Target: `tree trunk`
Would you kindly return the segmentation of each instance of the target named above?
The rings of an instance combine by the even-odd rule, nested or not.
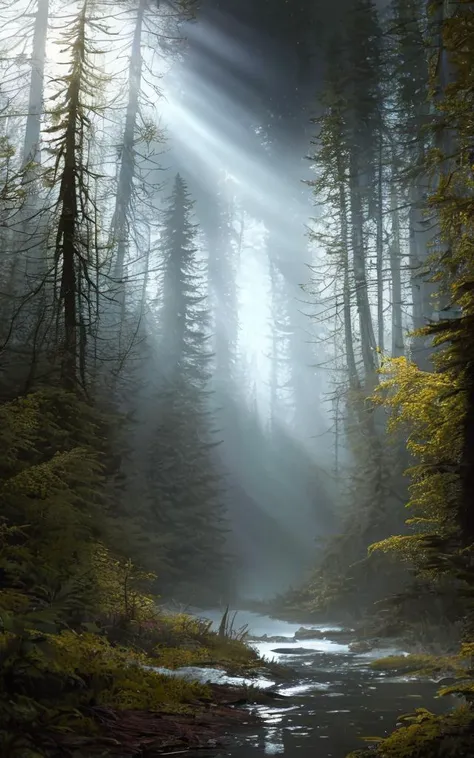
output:
[[[34,28],[31,57],[31,69],[29,85],[28,110],[21,160],[22,172],[22,184],[26,194],[26,198],[13,228],[11,245],[14,252],[9,276],[8,291],[15,296],[22,296],[28,287],[27,277],[36,277],[39,271],[39,260],[42,255],[42,235],[36,231],[32,235],[28,223],[37,213],[37,189],[34,184],[37,173],[37,167],[41,160],[40,146],[41,124],[43,109],[45,58],[49,12],[49,0],[38,0]],[[40,221],[38,216],[31,225],[36,229]]]
[[[365,374],[365,383],[370,392],[376,382],[376,345],[369,299],[366,265],[366,252],[364,247],[363,228],[363,214],[358,163],[353,150],[350,161],[350,201],[351,223],[351,240],[353,255],[353,263],[356,294],[356,300],[359,316],[360,332],[362,355]]]
[[[44,76],[45,68],[45,53],[48,29],[49,9],[49,0],[38,0],[34,28],[34,32],[31,62],[31,73],[30,77],[28,111],[22,157],[22,163],[23,169],[31,162],[40,163],[40,138],[43,107]]]
[[[123,309],[125,297],[124,271],[128,242],[131,202],[133,193],[133,182],[136,168],[134,147],[136,127],[139,110],[139,98],[141,87],[143,62],[142,55],[142,38],[144,18],[148,0],[139,0],[132,44],[128,82],[128,99],[122,143],[117,192],[112,228],[112,233],[117,245],[117,250],[114,271],[114,276],[119,286],[119,301]]]
[[[345,354],[349,378],[349,385],[352,390],[360,389],[360,383],[356,365],[352,324],[351,301],[351,293],[349,271],[349,242],[346,193],[344,185],[341,181],[339,190],[341,222],[341,238],[344,257],[343,262],[343,301]]]
[[[398,206],[398,195],[395,181],[393,177],[392,178],[390,193],[391,201],[391,210],[392,236],[390,248],[390,261],[392,292],[392,357],[398,357],[403,356],[405,351],[403,329],[402,306],[401,267],[400,232],[400,222]]]
[[[378,335],[378,347],[383,353],[384,349],[384,305],[383,301],[384,297],[383,255],[383,187],[382,140],[380,140],[378,171],[377,204],[376,252],[377,288],[377,313]]]
[[[83,61],[82,57],[85,41],[85,30],[87,7],[86,2],[81,13],[74,57],[74,64],[67,92],[68,105],[66,119],[66,128],[63,146],[64,165],[61,179],[59,195],[60,212],[56,242],[56,258],[61,271],[60,290],[60,302],[62,301],[64,335],[61,372],[61,378],[65,387],[72,389],[77,385],[78,353],[78,294],[77,267],[79,254],[77,247],[77,230],[79,219],[78,191],[79,169],[77,158],[79,148],[77,135],[81,134],[80,94],[83,83]]]

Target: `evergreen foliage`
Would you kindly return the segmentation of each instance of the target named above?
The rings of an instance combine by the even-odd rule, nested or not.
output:
[[[472,193],[471,158],[472,127],[465,96],[470,84],[469,52],[471,17],[464,2],[446,16],[435,3],[428,18],[423,3],[395,1],[390,5],[384,44],[372,4],[355,2],[344,32],[334,42],[328,54],[322,116],[316,120],[318,128],[312,160],[316,177],[310,184],[325,213],[314,239],[325,251],[326,274],[334,278],[336,367],[344,371],[345,381],[336,391],[346,402],[345,434],[353,463],[349,476],[348,506],[337,535],[325,546],[310,584],[287,601],[313,611],[330,610],[368,613],[374,601],[393,598],[378,609],[397,608],[398,624],[420,626],[413,617],[413,593],[419,591],[423,614],[437,624],[443,616],[456,626],[470,618],[471,573],[472,515],[472,438],[470,356],[471,309],[469,199]],[[392,357],[381,354],[380,381],[376,379],[370,313],[383,311],[384,285],[378,279],[377,298],[369,291],[370,239],[377,250],[377,274],[387,253],[378,247],[380,235],[390,238],[385,220],[378,226],[371,223],[381,212],[392,217],[390,252],[391,286],[395,292],[394,244],[399,277],[404,256],[410,276],[399,280],[397,287],[411,287],[413,336],[407,343],[412,356],[398,353],[395,340]],[[394,196],[407,201],[408,213],[399,215],[394,208]],[[390,163],[390,175],[382,164],[378,179],[374,170],[381,156]],[[428,58],[429,34],[436,45],[432,60]],[[411,513],[404,524],[402,503],[406,499]],[[380,405],[393,412],[387,427]],[[379,582],[384,565],[391,580]],[[389,73],[394,87],[386,88],[384,78]],[[380,196],[369,194],[379,182]],[[427,344],[431,344],[431,365],[427,359]],[[428,101],[430,70],[432,106]],[[434,229],[430,244],[426,226]],[[356,46],[357,33],[365,44]],[[411,492],[405,497],[407,477]],[[384,340],[379,320],[379,340]]]
[[[404,524],[399,495],[404,491],[403,460],[399,450],[391,449],[385,443],[384,419],[369,397],[378,382],[378,356],[373,316],[374,288],[370,273],[376,248],[377,312],[383,316],[379,319],[378,340],[384,340],[384,292],[383,270],[387,253],[382,239],[389,234],[384,221],[389,189],[383,162],[388,152],[386,131],[389,127],[385,94],[386,88],[382,34],[374,3],[354,2],[338,36],[333,39],[327,53],[325,85],[321,98],[324,112],[314,122],[317,128],[311,160],[315,176],[309,183],[314,193],[316,204],[322,208],[322,218],[315,220],[312,238],[324,251],[323,266],[315,272],[313,288],[327,291],[326,280],[332,281],[333,292],[328,308],[334,315],[335,368],[341,378],[333,389],[344,416],[334,422],[341,430],[351,463],[345,466],[345,489],[340,492],[347,506],[342,516],[337,536],[329,540],[321,555],[303,603],[314,611],[366,613],[373,603],[407,582],[407,571],[385,562],[383,557],[367,556],[367,546]],[[400,245],[393,238],[391,259],[400,267]],[[394,325],[400,306],[400,302],[392,305]],[[403,346],[403,339],[394,340],[395,347]]]
[[[200,576],[206,584],[225,587],[225,578],[222,574],[225,521],[222,509],[222,491],[212,451],[217,444],[208,402],[212,355],[209,349],[209,317],[203,292],[202,265],[197,258],[196,228],[192,220],[193,203],[182,178],[177,176],[164,218],[161,242],[162,268],[162,301],[157,315],[161,336],[161,366],[157,385],[156,408],[157,420],[150,446],[149,461],[150,515],[153,529],[170,535],[165,550],[165,565],[162,569],[163,580],[179,593],[189,576]]]
[[[160,613],[152,590],[154,578],[115,553],[110,531],[111,505],[107,497],[107,424],[96,408],[67,390],[47,388],[1,406],[1,477],[0,498],[2,517],[0,528],[0,666],[0,747],[5,757],[52,756],[63,750],[74,755],[113,755],[116,743],[104,725],[103,713],[178,712],[195,709],[197,703],[210,699],[208,688],[156,673],[150,667],[218,663],[238,670],[256,665],[258,656],[241,642],[212,633],[208,624],[183,616],[167,617]],[[121,748],[129,739],[132,751],[138,749],[132,726],[124,721]],[[157,746],[162,745],[163,737],[158,729],[155,738]]]
[[[411,465],[407,472],[411,480],[408,525],[410,533],[391,536],[372,545],[369,552],[373,555],[387,553],[411,566],[418,579],[418,587],[428,588],[428,596],[442,601],[444,622],[462,622],[465,641],[458,654],[450,658],[432,659],[428,656],[386,659],[376,663],[377,668],[402,671],[429,672],[452,671],[456,678],[455,683],[441,689],[439,695],[456,694],[464,699],[464,705],[440,717],[421,708],[402,719],[403,725],[387,738],[367,738],[374,743],[373,750],[351,754],[360,758],[371,755],[390,758],[468,755],[472,752],[473,730],[472,633],[473,461],[474,398],[472,340],[473,292],[471,208],[472,186],[472,141],[473,133],[471,92],[474,30],[471,3],[460,2],[448,9],[444,3],[432,2],[429,6],[429,29],[435,52],[431,61],[431,91],[434,146],[427,154],[418,140],[418,155],[424,157],[426,170],[430,169],[432,186],[428,204],[438,227],[434,243],[425,258],[430,269],[433,288],[432,308],[439,316],[419,331],[415,338],[428,337],[432,342],[431,369],[426,371],[404,357],[393,357],[381,364],[382,381],[373,398],[392,413],[388,431],[396,436],[403,429]],[[401,71],[398,81],[401,103],[411,99],[409,90],[416,82],[416,69],[408,88]],[[415,15],[407,22],[412,32]],[[398,15],[402,12],[402,3],[395,6]]]
[[[23,154],[15,150],[18,135],[2,132],[0,150],[2,245],[1,297],[0,516],[0,753],[7,758],[62,755],[80,756],[137,754],[200,741],[192,718],[214,697],[208,688],[158,673],[155,668],[202,662],[249,669],[258,658],[240,639],[220,638],[201,622],[165,616],[158,608],[157,581],[170,593],[187,579],[189,592],[203,585],[213,597],[212,579],[221,577],[223,519],[218,479],[210,457],[214,442],[207,401],[210,374],[209,317],[204,305],[194,243],[195,230],[188,218],[192,205],[182,179],[176,182],[182,226],[174,228],[177,214],[167,214],[162,244],[164,279],[158,314],[148,306],[148,267],[139,291],[128,288],[129,299],[122,298],[120,315],[129,326],[122,330],[109,268],[123,249],[124,230],[143,233],[134,214],[138,206],[133,174],[126,191],[120,188],[126,211],[117,239],[105,242],[102,229],[110,211],[104,143],[99,126],[104,104],[103,54],[92,41],[108,35],[104,4],[85,1],[65,8],[61,29],[61,70],[44,93],[45,50],[50,32],[48,2],[38,2],[34,24],[33,57],[39,68],[31,73],[30,103]],[[122,397],[138,375],[132,359],[153,351],[158,330],[164,368],[154,400],[154,445],[148,452],[153,501],[146,503],[147,488],[140,482],[140,507],[118,495],[124,482],[134,419]],[[191,5],[186,3],[161,18],[147,2],[147,10],[161,32],[171,30]],[[136,160],[136,134],[128,135],[127,148]],[[178,292],[185,319],[170,302]],[[166,714],[181,714],[183,722],[166,721]],[[158,581],[151,569],[164,569]]]

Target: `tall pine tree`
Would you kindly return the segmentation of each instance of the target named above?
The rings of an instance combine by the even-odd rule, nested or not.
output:
[[[156,406],[157,422],[150,449],[149,474],[152,528],[166,534],[165,561],[161,571],[163,583],[167,575],[177,597],[188,584],[202,585],[202,591],[225,590],[223,566],[224,560],[221,550],[225,522],[219,478],[215,468],[213,450],[217,443],[213,429],[212,415],[209,409],[209,391],[211,354],[209,348],[209,316],[206,304],[204,272],[196,243],[197,229],[192,219],[194,205],[183,179],[178,174],[165,213],[161,240],[162,274],[161,306],[158,313],[161,349],[161,365]]]

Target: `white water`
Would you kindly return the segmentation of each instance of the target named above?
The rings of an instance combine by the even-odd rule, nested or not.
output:
[[[205,683],[242,686],[252,686],[267,689],[274,686],[276,682],[262,676],[248,677],[229,676],[223,671],[219,669],[203,667],[183,667],[173,670],[162,667],[149,667],[157,672],[168,676],[172,676],[185,679],[189,681],[197,681],[201,683]]]
[[[234,619],[233,628],[237,630],[246,626],[250,635],[260,637],[265,635],[270,636],[279,636],[293,638],[296,632],[301,628],[301,624],[291,623],[248,611],[238,611],[235,616],[231,612],[230,619]],[[217,629],[222,619],[223,611],[219,610],[214,610],[202,611],[198,609],[191,609],[190,612],[199,617],[207,619],[213,623],[213,628]],[[341,630],[341,627],[336,624],[327,624],[323,625],[305,625],[305,628],[323,631],[336,630]]]
[[[312,656],[316,653],[348,653],[348,646],[322,639],[299,641],[294,641],[294,635],[302,626],[298,624],[293,624],[268,617],[245,611],[239,611],[234,618],[233,629],[237,630],[244,627],[248,627],[248,633],[253,636],[271,636],[286,637],[289,642],[254,641],[249,643],[265,661],[279,661],[288,657],[293,650],[297,651],[306,650],[303,654],[298,651],[298,657],[303,659],[305,655]],[[184,667],[174,670],[156,666],[154,670],[165,675],[172,676],[203,683],[225,684],[240,686],[254,686],[264,689],[268,689],[275,686],[275,682],[263,676],[248,677],[230,676],[218,669],[205,667]],[[200,618],[212,621],[212,629],[217,630],[222,618],[222,612],[217,610],[203,611],[192,609],[193,614]],[[290,688],[280,694],[299,694],[308,690],[318,688],[314,686],[302,685],[302,687]],[[336,624],[304,627],[320,631],[341,630]],[[286,653],[276,653],[275,649],[284,649]],[[318,685],[320,689],[324,689],[324,685]]]
[[[251,641],[252,646],[266,659],[287,663],[293,673],[290,681],[275,683],[261,674],[253,678],[230,677],[216,669],[184,669],[174,672],[162,672],[177,676],[198,677],[200,681],[208,681],[233,684],[251,684],[276,690],[286,699],[271,705],[258,705],[254,709],[262,719],[256,734],[229,735],[230,744],[219,752],[214,758],[254,758],[282,754],[291,758],[344,758],[352,750],[364,747],[363,737],[370,733],[385,736],[393,729],[400,714],[412,711],[416,704],[426,705],[435,712],[443,705],[436,705],[434,686],[414,679],[409,676],[394,676],[371,670],[370,665],[372,659],[403,652],[395,649],[373,650],[367,653],[353,653],[348,646],[328,639],[302,640],[295,641],[294,635],[302,626],[249,612],[239,611],[233,622],[233,629],[238,630],[246,626],[249,635],[257,637],[280,637],[279,641]],[[223,614],[220,610],[204,611],[193,609],[194,615],[210,620],[214,629],[218,629]],[[325,632],[340,631],[341,627],[335,624],[317,625],[304,624],[305,628]]]

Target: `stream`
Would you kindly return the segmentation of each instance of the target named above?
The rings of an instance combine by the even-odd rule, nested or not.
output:
[[[214,754],[214,758],[256,758],[262,756],[283,754],[289,758],[344,758],[350,751],[368,746],[361,738],[387,735],[395,727],[399,716],[421,707],[440,713],[449,709],[453,702],[436,697],[437,683],[407,676],[399,677],[371,670],[370,662],[376,658],[404,651],[386,649],[360,654],[350,652],[348,646],[330,640],[330,631],[327,639],[293,641],[294,634],[301,626],[246,612],[238,612],[234,629],[247,624],[251,635],[258,637],[265,635],[289,638],[287,642],[251,642],[266,659],[289,665],[293,673],[291,679],[282,683],[263,678],[254,680],[254,684],[280,693],[285,699],[272,702],[271,706],[253,706],[262,719],[260,724],[249,723],[240,733],[227,735],[226,746]],[[242,682],[242,679],[228,677],[220,671],[190,670],[180,675],[219,682]],[[203,615],[218,626],[221,616],[220,612],[207,612]],[[323,631],[342,628],[335,625],[310,625],[304,627]],[[199,753],[187,754],[198,757]]]

